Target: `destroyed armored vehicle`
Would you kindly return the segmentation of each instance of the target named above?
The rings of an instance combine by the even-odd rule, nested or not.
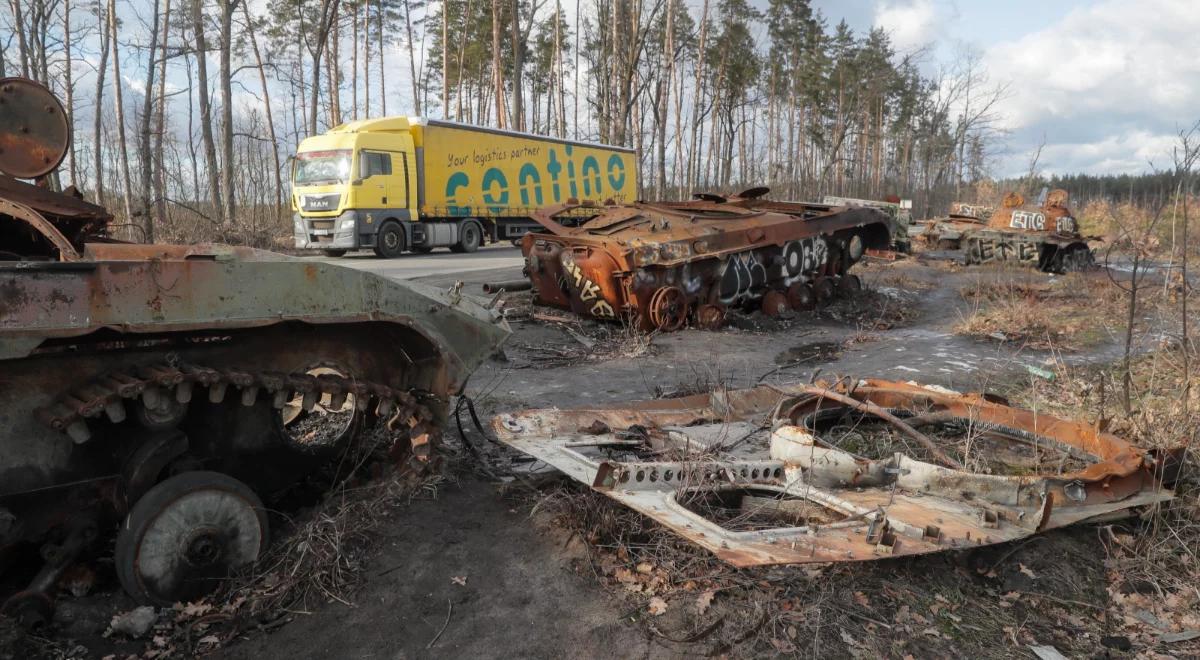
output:
[[[562,471],[573,479],[641,513],[735,566],[861,561],[970,548],[1016,540],[1047,530],[1079,523],[1108,521],[1129,516],[1174,497],[1167,488],[1178,473],[1178,455],[1151,453],[1083,421],[1070,420],[1012,407],[993,396],[957,393],[940,387],[888,381],[843,379],[834,384],[762,386],[744,390],[721,390],[686,397],[571,409],[531,410],[495,416],[491,424],[500,441]]]
[[[912,206],[912,199],[902,199],[897,196],[890,196],[885,200],[873,200],[826,195],[822,199],[823,204],[833,207],[853,207],[858,206],[878,209],[888,214],[893,220],[895,224],[895,233],[893,239],[893,244],[895,251],[906,254],[911,252],[910,229],[912,222],[911,210]]]
[[[1068,192],[1059,189],[1043,194],[1038,206],[1026,206],[1024,198],[1018,193],[1008,193],[1000,209],[974,205],[954,204],[948,217],[928,221],[925,231],[919,235],[926,245],[937,249],[962,251],[965,264],[976,264],[998,261],[1013,261],[1034,266],[1043,272],[1058,273],[1085,270],[1094,267],[1095,261],[1089,242],[1097,238],[1080,235],[1077,222],[1067,205]]]
[[[769,315],[778,315],[789,309],[810,309],[843,293],[857,291],[862,286],[857,276],[847,272],[870,249],[886,249],[891,245],[894,223],[884,212],[869,208],[834,208],[822,205],[761,200],[765,187],[730,198],[704,194],[696,201],[601,205],[585,201],[550,207],[533,213],[546,232],[526,235],[522,242],[526,275],[532,284],[534,302],[568,309],[594,319],[631,319],[644,328],[672,332],[689,322],[708,329],[721,327],[728,307],[759,307]],[[564,226],[559,219],[588,211],[592,217],[578,226]]]
[[[256,559],[267,544],[268,522],[262,503],[340,454],[362,429],[384,422],[410,444],[413,456],[427,456],[447,415],[447,398],[460,391],[471,371],[507,337],[508,329],[496,313],[458,295],[348,269],[245,248],[126,244],[107,236],[111,218],[103,208],[49,188],[47,178],[61,161],[70,137],[62,107],[47,89],[28,80],[0,79],[0,329],[0,575],[9,586],[17,580],[7,569],[40,555],[41,569],[22,591],[0,593],[3,611],[33,624],[49,617],[61,574],[77,560],[103,552],[115,538],[115,571],[123,587],[140,603],[166,605],[211,591],[231,571]]]

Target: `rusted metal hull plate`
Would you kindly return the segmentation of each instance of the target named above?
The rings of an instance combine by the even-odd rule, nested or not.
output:
[[[1174,496],[1155,479],[1155,464],[1149,453],[1085,424],[1024,411],[974,395],[889,381],[860,381],[852,386],[765,387],[610,407],[563,410],[534,410],[496,416],[491,425],[501,440],[634,509],[737,566],[868,560],[976,547],[1023,538],[1047,529],[1120,515]],[[866,411],[879,409],[927,427],[967,428],[967,439],[982,447],[969,467],[941,465],[917,450],[870,458],[849,450],[865,427],[881,422]],[[840,416],[855,420],[847,429],[827,422]],[[1054,455],[1058,464],[1028,464]]]

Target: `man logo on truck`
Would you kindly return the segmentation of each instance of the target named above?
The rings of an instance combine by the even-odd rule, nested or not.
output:
[[[580,197],[629,203],[636,198],[637,166],[633,150],[410,117],[392,117],[349,123],[303,141],[294,162],[293,183],[294,231],[296,248],[322,250],[337,257],[351,249],[372,248],[381,256],[392,257],[407,251],[425,252],[441,246],[468,253],[488,241],[511,240],[542,228],[528,216],[535,208]]]

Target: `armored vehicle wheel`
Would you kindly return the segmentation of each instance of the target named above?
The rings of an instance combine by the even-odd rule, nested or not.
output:
[[[766,293],[762,300],[762,310],[766,315],[774,318],[782,316],[788,311],[789,305],[786,295],[776,290],[771,290]]]
[[[787,299],[792,308],[798,311],[805,311],[813,309],[815,305],[815,296],[811,285],[801,282],[797,282],[790,285],[787,291]]]
[[[849,295],[861,291],[862,287],[861,281],[859,277],[853,274],[846,274],[839,278],[837,285],[838,292],[842,295]]]
[[[267,544],[268,534],[267,518],[260,499],[243,482],[217,472],[196,471],[179,474],[156,485],[137,501],[124,521],[116,542],[115,565],[119,580],[126,591],[139,603],[167,606],[176,602],[193,600],[213,590],[236,569],[256,561]]]
[[[673,286],[666,286],[658,289],[651,298],[649,308],[649,319],[653,328],[666,332],[674,331],[680,328],[687,318],[688,304],[685,293],[680,288]]]
[[[816,279],[813,285],[813,290],[817,305],[824,305],[834,298],[836,291],[834,280],[829,277],[823,276]]]
[[[374,250],[377,256],[384,258],[393,258],[398,257],[404,252],[406,245],[406,240],[403,228],[394,221],[387,221],[381,228],[376,238],[376,244]]]
[[[347,249],[325,249],[321,251],[328,257],[335,258],[343,257],[347,253]]]
[[[718,330],[723,326],[725,319],[725,310],[721,305],[715,304],[703,304],[698,307],[696,311],[696,323],[699,328],[710,330]]]
[[[472,253],[478,250],[482,242],[482,234],[479,226],[473,222],[465,222],[461,229],[459,242],[451,247],[452,251],[458,253]]]

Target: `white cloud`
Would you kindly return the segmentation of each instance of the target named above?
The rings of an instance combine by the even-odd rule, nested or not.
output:
[[[937,32],[943,21],[938,7],[933,0],[902,0],[895,2],[888,1],[878,2],[875,8],[873,24],[887,31],[896,50],[900,52],[908,52],[916,50],[937,39]]]
[[[1021,128],[1049,119],[1082,119],[1101,114],[1109,118],[1141,116],[1182,124],[1200,108],[1200,62],[1194,46],[1195,35],[1200,32],[1200,10],[1194,0],[1107,0],[1092,6],[1072,11],[1056,23],[1007,42],[997,43],[987,50],[987,62],[994,79],[1013,81],[1013,96],[1005,108],[1009,128]]]
[[[1171,134],[1156,134],[1143,130],[1133,130],[1108,136],[1091,142],[1047,144],[1043,151],[1039,163],[1044,174],[1062,174],[1084,171],[1096,174],[1136,173],[1151,170],[1151,163],[1157,168],[1169,167],[1168,159],[1178,136]]]

